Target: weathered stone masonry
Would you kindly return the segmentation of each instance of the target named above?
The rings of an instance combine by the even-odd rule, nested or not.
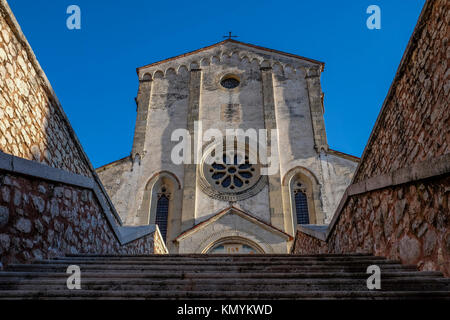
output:
[[[58,100],[6,1],[0,0],[0,189],[0,249],[1,261],[3,265],[16,262],[29,262],[33,260],[63,255],[67,253],[133,254],[167,253],[156,226],[147,226],[143,228],[124,227],[109,198],[80,144]]]
[[[450,275],[450,221],[448,212],[450,176],[443,177],[411,183],[374,191],[350,197],[340,214],[339,221],[329,236],[326,242],[301,230],[297,234],[294,252],[302,254],[323,253],[341,253],[364,252],[399,260],[406,264],[416,264],[420,270],[439,270],[448,276]]]
[[[35,259],[56,257],[69,253],[121,254],[133,254],[166,253],[167,251],[156,226],[134,227],[122,227],[120,219],[114,216],[112,210],[98,186],[93,179],[13,156],[0,152],[0,247],[1,263],[6,264],[17,262],[29,262]]]
[[[404,263],[415,264],[422,270],[439,270],[450,277],[450,212],[449,208],[450,192],[450,164],[449,141],[450,134],[449,81],[448,63],[450,58],[450,50],[448,46],[448,29],[450,14],[446,1],[427,1],[377,121],[352,184],[347,190],[328,229],[298,228],[294,253],[318,253],[367,252],[400,260]]]
[[[163,253],[164,249],[158,248],[154,238],[155,234],[151,234],[129,244],[122,246],[117,239],[103,214],[103,210],[91,190],[74,187],[59,183],[53,183],[46,181],[0,172],[1,191],[0,210],[0,252],[2,264],[31,261],[35,259],[49,258],[61,256],[67,253],[114,254],[130,254]]]
[[[263,220],[291,235],[295,233],[294,182],[308,184],[308,207],[311,223],[329,223],[340,198],[351,181],[359,159],[329,149],[326,140],[320,79],[324,63],[303,57],[228,39],[214,45],[172,58],[150,64],[137,69],[140,83],[137,99],[137,117],[132,156],[106,165],[97,170],[120,216],[130,225],[144,225],[155,220],[157,197],[162,182],[171,196],[168,217],[168,235],[167,244],[172,253],[180,253],[181,248],[191,253],[198,249],[197,243],[191,246],[179,245],[175,242],[180,233],[194,228],[208,240],[212,239],[196,226],[215,214],[229,208],[231,199],[237,208]],[[278,129],[277,146],[270,140],[268,153],[277,160],[278,173],[258,180],[258,188],[249,184],[250,188],[244,191],[235,189],[217,188],[218,181],[209,181],[204,159],[215,142],[194,137],[194,124],[196,120],[204,133],[211,129],[218,130],[225,135],[228,129]],[[186,129],[191,135],[191,153],[197,143],[205,153],[199,164],[174,164],[171,155],[179,143],[171,140],[171,134],[180,129]],[[233,88],[226,88],[221,82],[232,78],[239,83]],[[248,235],[260,233],[259,226],[251,226]],[[287,252],[293,242],[288,242],[283,252]],[[222,226],[207,231],[217,233]],[[238,200],[232,192],[244,196]],[[250,153],[255,151],[248,145]],[[180,187],[172,190],[171,185]],[[181,241],[189,241],[186,236]],[[235,229],[230,225],[225,228]]]
[[[449,152],[450,124],[449,92],[450,88],[449,80],[450,76],[449,70],[450,52],[448,41],[450,17],[448,2],[444,0],[428,1],[428,2],[404,56],[402,65],[399,69],[385,102],[365,151],[360,167],[355,175],[354,182],[358,182],[371,177],[409,166],[425,160],[439,157]]]
[[[67,126],[67,119],[54,96],[52,89],[49,85],[24,37],[19,30],[10,26],[14,24],[4,2],[0,7],[0,105],[0,150],[23,158],[40,162],[56,168],[61,168],[77,174],[92,176],[91,170],[83,158],[82,151],[78,146],[71,128]]]

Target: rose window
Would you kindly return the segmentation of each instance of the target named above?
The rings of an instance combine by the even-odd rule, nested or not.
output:
[[[234,148],[224,148],[221,153],[216,153],[215,145],[211,145],[205,151],[202,160],[202,164],[198,166],[199,180],[199,186],[204,193],[213,198],[225,201],[237,201],[249,198],[260,192],[267,184],[267,177],[261,175],[261,166],[258,161],[257,153],[247,146],[242,150]]]
[[[241,188],[248,186],[253,179],[256,170],[254,166],[250,164],[248,156],[245,156],[244,162],[239,155],[229,155],[223,154],[223,163],[213,162],[209,171],[210,175],[215,185],[220,186],[223,188],[233,190],[238,190]]]

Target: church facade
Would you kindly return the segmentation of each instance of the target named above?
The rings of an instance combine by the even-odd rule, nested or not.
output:
[[[138,68],[139,86],[137,98],[137,116],[132,151],[130,156],[99,168],[97,172],[125,225],[158,225],[170,253],[289,253],[298,224],[324,225],[330,222],[346,188],[350,184],[359,159],[329,148],[325,131],[323,97],[320,80],[324,67],[324,63],[299,56],[227,39],[219,43],[196,51]],[[242,142],[229,132],[244,132]],[[174,161],[174,155],[183,154],[184,161]],[[211,136],[210,132],[221,133],[222,137]],[[183,141],[178,132],[186,133]],[[179,153],[181,142],[185,148]]]

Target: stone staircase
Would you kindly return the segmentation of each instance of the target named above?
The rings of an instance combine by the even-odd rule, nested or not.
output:
[[[394,261],[368,255],[353,254],[351,255],[311,255],[307,256],[289,255],[172,255],[126,256],[73,255],[50,260],[40,260],[28,265],[22,264],[9,265],[0,275],[0,299],[198,299],[446,299],[450,300],[450,279],[443,278],[441,272],[418,272],[415,266],[406,266]],[[366,281],[369,276],[366,272],[368,265],[378,265],[381,269],[381,290],[367,290]],[[78,265],[81,270],[81,290],[68,290],[66,283],[69,276],[66,272],[68,265]]]

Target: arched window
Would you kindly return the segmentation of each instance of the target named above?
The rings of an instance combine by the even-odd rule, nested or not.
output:
[[[289,206],[289,215],[286,220],[288,233],[295,234],[297,226],[302,224],[321,225],[325,224],[325,218],[323,210],[321,191],[321,186],[316,176],[309,169],[299,166],[297,166],[289,170],[285,175],[282,181],[283,189],[283,203]]]
[[[295,184],[294,192],[295,208],[296,212],[297,224],[308,224],[310,223],[308,206],[308,201],[306,193],[306,188],[299,182]]]
[[[173,173],[166,171],[161,171],[153,174],[147,182],[143,191],[142,200],[141,204],[134,219],[127,220],[128,224],[133,225],[153,225],[157,224],[169,252],[175,251],[175,245],[172,240],[181,233],[181,207],[183,196],[180,183],[178,179]]]
[[[164,241],[165,242],[166,242],[167,230],[168,219],[169,207],[169,199],[170,195],[167,192],[167,188],[163,186],[161,189],[161,191],[158,195],[158,197],[156,209],[156,213],[155,224],[157,224],[159,228]]]

